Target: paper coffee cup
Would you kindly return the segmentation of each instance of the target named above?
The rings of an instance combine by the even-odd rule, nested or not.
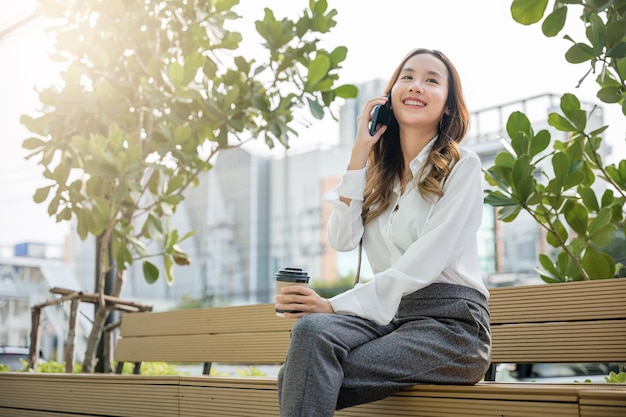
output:
[[[275,275],[275,295],[281,294],[281,289],[284,287],[294,285],[302,285],[307,286],[310,278],[307,271],[301,268],[289,267],[278,269]],[[301,311],[291,310],[282,310],[276,309],[276,315],[283,317],[285,312],[294,313],[298,313]]]

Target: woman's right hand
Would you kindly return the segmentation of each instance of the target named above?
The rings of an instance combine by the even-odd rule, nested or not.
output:
[[[388,127],[384,125],[379,128],[372,137],[369,132],[369,126],[371,122],[374,107],[379,104],[384,105],[388,100],[388,96],[381,96],[367,101],[362,112],[357,118],[357,132],[355,142],[352,151],[350,162],[348,166],[348,170],[357,170],[365,167],[369,153],[373,145],[376,144]]]

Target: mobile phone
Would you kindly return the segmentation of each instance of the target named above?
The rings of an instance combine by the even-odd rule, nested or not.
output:
[[[390,94],[387,94],[388,99],[387,103],[383,105],[379,104],[374,107],[373,114],[369,130],[370,136],[373,136],[378,129],[380,125],[388,125],[391,120],[393,114],[390,105],[391,103]]]

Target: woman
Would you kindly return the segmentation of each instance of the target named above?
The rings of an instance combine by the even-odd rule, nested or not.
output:
[[[288,286],[276,298],[277,308],[302,312],[285,316],[299,318],[294,326],[286,361],[279,373],[279,396],[281,417],[333,416],[335,410],[384,398],[405,387],[417,384],[474,384],[482,378],[488,367],[491,347],[487,290],[482,281],[478,263],[476,235],[481,221],[483,197],[480,160],[474,153],[458,146],[467,131],[469,120],[458,73],[447,57],[438,51],[417,49],[410,52],[395,70],[385,92],[390,94],[391,122],[371,135],[368,128],[374,106],[387,103],[387,96],[370,99],[357,119],[357,134],[348,167],[331,202],[333,210],[328,226],[329,241],[334,250],[345,251],[354,249],[361,240],[375,275],[372,280],[329,299],[322,298],[312,289],[300,286]]]

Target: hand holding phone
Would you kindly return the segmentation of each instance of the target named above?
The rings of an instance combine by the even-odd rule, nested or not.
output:
[[[392,111],[390,108],[391,101],[390,94],[387,94],[388,100],[386,104],[379,104],[374,107],[373,114],[369,130],[370,136],[374,136],[380,125],[388,125],[393,115]]]

